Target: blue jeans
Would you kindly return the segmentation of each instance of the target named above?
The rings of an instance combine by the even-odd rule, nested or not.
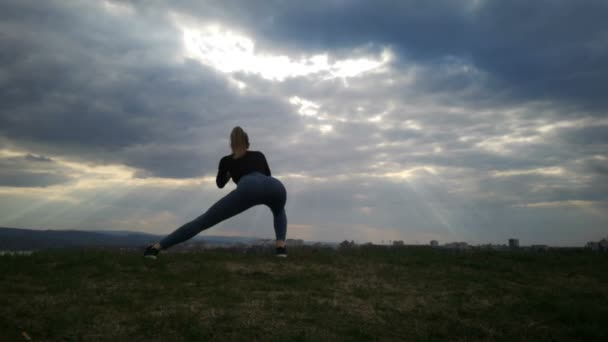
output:
[[[264,204],[270,208],[274,217],[274,227],[277,240],[285,240],[286,236],[287,223],[287,219],[285,211],[286,195],[286,190],[282,183],[277,179],[271,176],[267,176],[258,172],[252,172],[241,177],[235,189],[219,200],[213,205],[202,215],[180,227],[160,241],[161,248],[165,249],[189,239],[206,229],[207,229],[256,205]]]

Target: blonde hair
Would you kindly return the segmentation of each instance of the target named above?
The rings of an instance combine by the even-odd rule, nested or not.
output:
[[[247,133],[239,126],[235,126],[237,127],[234,127],[230,135],[231,145],[232,150],[239,149],[248,149],[249,147],[249,141]]]

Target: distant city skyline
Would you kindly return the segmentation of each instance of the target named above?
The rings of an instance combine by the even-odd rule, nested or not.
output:
[[[93,1],[3,1],[0,5],[0,27],[0,227],[96,230],[131,230],[163,235],[196,217],[235,187],[232,183],[217,190],[215,178],[220,157],[230,154],[229,132],[239,125],[249,134],[252,150],[264,151],[273,174],[287,187],[288,238],[323,241],[363,241],[402,240],[406,243],[465,241],[470,244],[501,243],[517,237],[523,245],[579,246],[605,237],[608,230],[608,101],[604,88],[608,81],[608,1],[489,1],[479,0],[405,1],[187,1],[155,2]],[[271,210],[260,205],[221,223],[202,234],[273,237]]]

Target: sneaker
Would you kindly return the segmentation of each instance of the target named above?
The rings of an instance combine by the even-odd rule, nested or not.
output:
[[[158,253],[159,255],[160,250],[154,247],[154,244],[151,244],[147,246],[144,252],[144,257],[147,258],[153,259],[157,259]]]
[[[276,255],[277,257],[286,258],[287,256],[286,247],[277,247],[276,250]]]

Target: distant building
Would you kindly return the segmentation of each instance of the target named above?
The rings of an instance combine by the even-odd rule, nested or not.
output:
[[[598,242],[595,242],[591,241],[586,244],[586,248],[587,248],[593,251],[600,252],[598,251],[604,252],[608,252],[608,239],[604,238]]]
[[[513,238],[508,240],[509,242],[509,247],[512,248],[519,248],[519,241],[520,240],[516,239]]]
[[[591,250],[594,251],[599,251],[599,243],[597,242],[588,242],[587,241],[586,248]]]
[[[608,240],[604,238],[598,243],[599,245],[599,249],[603,251],[608,251]]]
[[[258,239],[254,244],[254,245],[261,246],[274,246],[275,244],[275,240],[271,239]]]
[[[340,243],[338,247],[341,248],[352,248],[357,246],[353,240],[349,241],[348,240],[344,240],[344,241]]]
[[[431,240],[430,242],[430,246],[433,247],[437,247],[439,245],[437,240]]]
[[[5,255],[18,255],[29,256],[33,254],[33,251],[29,250],[0,250],[0,256]]]
[[[505,244],[499,245],[501,244],[494,244],[490,243],[488,244],[483,244],[479,246],[479,248],[484,249],[495,250],[500,251],[508,249],[508,248]]]
[[[404,246],[404,242],[401,240],[397,240],[393,241],[393,246]]]
[[[287,245],[292,246],[302,246],[304,245],[304,241],[301,239],[287,239],[286,242]]]
[[[531,250],[539,252],[544,252],[549,250],[549,247],[546,245],[542,245],[539,244],[535,245],[531,245],[530,248]]]
[[[451,242],[453,243],[448,243],[444,244],[444,246],[445,248],[462,250],[470,248],[470,246],[465,242]]]

